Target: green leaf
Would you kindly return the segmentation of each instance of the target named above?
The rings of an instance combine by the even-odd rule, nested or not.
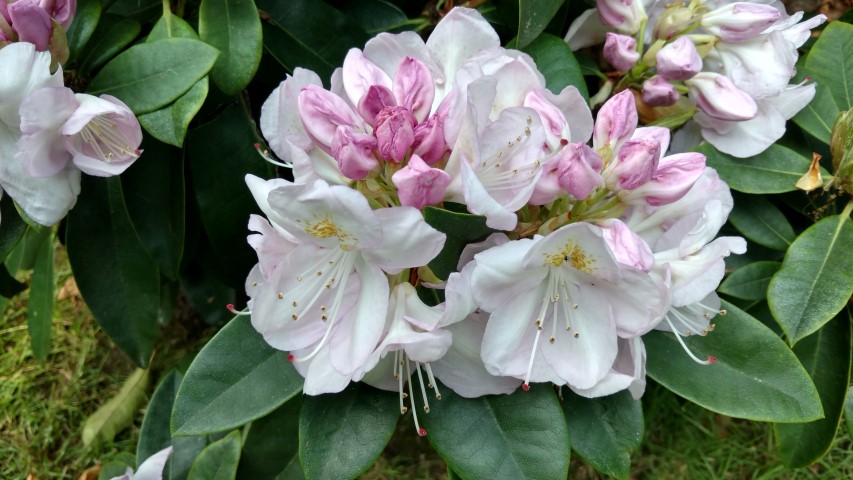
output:
[[[66,241],[69,259],[79,290],[97,322],[119,347],[139,366],[147,366],[159,329],[157,320],[160,301],[160,275],[156,264],[148,255],[135,230],[128,213],[119,177],[103,178],[84,176],[81,185],[82,192],[68,218]]]
[[[283,475],[293,463],[299,465],[298,445],[299,421],[302,405],[302,396],[297,396],[269,414],[252,422],[245,439],[238,472],[238,478],[247,479],[273,479]]]
[[[234,431],[221,439],[212,443],[205,448],[194,462],[189,473],[188,480],[231,480],[235,478],[240,457],[241,443],[241,431]]]
[[[760,154],[752,157],[744,158],[736,158],[719,151],[709,144],[704,144],[695,150],[706,155],[708,166],[716,169],[720,177],[734,190],[746,193],[762,194],[787,192],[796,190],[796,182],[810,168],[811,160],[794,151],[778,144],[774,144]],[[830,175],[825,169],[821,168],[821,173],[825,178]]]
[[[109,12],[126,17],[131,17],[137,20],[142,21],[152,20],[162,12],[162,1],[158,0],[110,0],[111,6],[107,8]]]
[[[4,195],[0,202],[0,235],[0,262],[2,264],[23,238],[29,227],[24,221],[18,213],[13,200],[8,195]]]
[[[838,115],[839,109],[835,102],[830,91],[823,82],[816,84],[816,92],[813,100],[806,105],[797,115],[793,117],[793,121],[805,131],[824,143],[829,144],[831,134],[834,121]]]
[[[728,217],[731,224],[746,237],[762,246],[781,251],[786,251],[796,237],[794,230],[783,213],[772,203],[762,196],[736,195],[734,208]]]
[[[627,390],[608,396],[590,399],[582,397],[570,391],[562,404],[567,422],[573,450],[587,462],[603,473],[623,479],[627,478],[630,470],[630,452],[639,448],[644,432],[643,414],[641,402],[633,398]]]
[[[299,423],[299,455],[307,478],[327,478],[331,479],[354,478],[369,469],[382,452],[394,432],[399,416],[397,395],[375,389],[363,383],[356,383],[339,393],[304,397],[302,412]]]
[[[212,80],[226,95],[236,95],[246,87],[255,75],[260,62],[262,51],[262,33],[258,10],[253,0],[202,0],[199,12],[199,33],[202,40],[220,50],[221,54],[210,73]]]
[[[520,0],[518,3],[519,13],[517,35],[517,48],[523,49],[534,41],[543,32],[564,2],[564,0]]]
[[[822,418],[823,414],[818,394],[813,383],[795,355],[775,333],[753,317],[728,302],[722,302],[728,314],[714,319],[716,328],[706,336],[691,336],[683,340],[698,358],[716,357],[716,363],[709,365],[698,364],[689,358],[672,333],[656,331],[643,335],[647,353],[647,374],[656,381],[675,393],[705,408],[725,415],[759,421],[780,422],[804,422]]]
[[[177,394],[171,420],[171,429],[174,435],[194,435],[224,431],[238,426],[267,414],[294,396],[301,390],[303,379],[286,359],[286,354],[269,346],[252,326],[249,318],[240,315],[222,328],[198,354],[189,368]]]
[[[86,45],[94,32],[99,22],[102,11],[102,5],[100,0],[78,0],[77,7],[73,21],[66,33],[68,47],[70,53],[69,58],[69,62],[76,62],[76,57]]]
[[[116,434],[122,430],[131,426],[135,412],[144,403],[145,393],[149,379],[149,371],[145,369],[136,369],[123,384],[119,392],[102,406],[85,421],[82,433],[83,446],[89,446],[93,441],[106,442],[112,442]]]
[[[584,98],[588,100],[588,93],[581,68],[571,50],[563,39],[549,34],[541,34],[533,41],[520,50],[530,55],[536,63],[546,80],[546,86],[552,93],[559,94],[565,87],[570,85],[576,87]]]
[[[415,25],[416,20],[410,21],[402,10],[394,4],[384,0],[352,0],[339,7],[343,13],[347,15],[357,22],[368,34],[373,35],[383,32],[395,31],[399,31]]]
[[[53,317],[55,284],[54,275],[54,257],[55,245],[54,236],[50,235],[47,240],[43,242],[39,254],[36,258],[30,286],[28,301],[27,322],[34,356],[40,363],[44,363],[50,351],[51,331]]]
[[[442,400],[431,402],[431,412],[421,418],[428,432],[427,438],[453,471],[464,479],[520,479],[524,478],[547,479],[566,478],[568,474],[570,451],[569,435],[560,405],[550,384],[534,385],[526,392],[520,389],[511,395],[485,396],[470,399],[461,397],[446,388],[442,388]]]
[[[430,262],[428,266],[438,278],[445,279],[452,272],[456,271],[458,259],[465,245],[469,242],[482,239],[492,231],[486,224],[485,217],[466,213],[461,213],[435,207],[429,206],[424,209],[424,218],[428,224],[447,235],[446,241],[440,253]]]
[[[135,462],[132,455],[122,452],[110,461],[103,465],[98,476],[98,480],[108,480],[125,475],[127,467],[132,468]]]
[[[779,270],[781,263],[772,261],[760,261],[748,264],[736,270],[721,283],[718,289],[719,292],[734,297],[747,300],[764,300],[767,296],[767,290],[771,279],[775,273]]]
[[[273,177],[273,168],[258,155],[253,145],[261,140],[247,111],[239,103],[226,108],[214,121],[190,131],[188,152],[195,196],[203,225],[217,258],[216,263],[217,272],[226,284],[233,288],[243,290],[246,274],[257,261],[256,255],[246,241],[246,231],[244,227],[251,213],[260,212],[243,178],[248,173],[264,178]]]
[[[143,156],[120,176],[129,215],[144,247],[157,264],[161,273],[172,280],[177,279],[184,248],[185,226],[185,203],[183,151],[148,138],[144,138],[142,144]]]
[[[823,84],[831,93],[839,110],[846,110],[853,107],[853,56],[849,53],[853,51],[853,25],[841,22],[831,22],[822,32],[806,59],[806,70],[814,76],[818,84]],[[826,120],[834,121],[834,117]]]
[[[0,296],[8,299],[13,297],[23,291],[27,288],[26,284],[21,282],[16,279],[13,273],[6,268],[2,268],[0,271]]]
[[[209,84],[208,77],[204,77],[171,104],[153,112],[138,116],[139,123],[154,137],[164,143],[178,147],[182,147],[189,124],[201,108],[208,94]],[[163,17],[157,22],[145,42],[152,42],[169,38],[179,38],[198,39],[198,36],[189,24],[179,17],[170,14]]]
[[[105,66],[90,84],[88,93],[95,95],[108,94],[118,97],[137,115],[151,112],[171,103],[187,91],[209,72],[219,54],[217,50],[200,41],[178,38],[173,38],[135,45],[122,53]]]
[[[808,423],[792,424],[775,424],[774,429],[779,455],[784,463],[791,468],[805,467],[815,462],[829,451],[840,424],[851,368],[851,328],[849,315],[845,311],[816,333],[806,338],[795,346],[793,350],[809,373],[819,392],[825,415],[824,419]]]
[[[844,409],[844,417],[846,421],[848,433],[849,435],[853,436],[853,385],[848,389]]]
[[[837,314],[848,302],[853,292],[853,243],[853,225],[846,214],[825,217],[802,233],[790,247],[779,271],[769,284],[768,301],[770,308],[792,345],[815,331]]]
[[[327,4],[313,0],[291,0],[284,2],[277,0],[257,0],[256,5],[262,10],[264,46],[279,63],[292,72],[294,68],[298,66],[312,70],[324,79],[329,79],[334,69],[341,65],[349,49],[355,46],[362,47],[369,38],[366,32],[353,20]]]
[[[120,17],[115,15],[105,14],[92,35],[92,40],[80,54],[79,69],[87,74],[99,68],[122,51],[126,47],[134,41],[141,31],[141,25],[134,20]]]

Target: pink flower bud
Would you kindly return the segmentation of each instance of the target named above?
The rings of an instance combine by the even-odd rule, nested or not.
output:
[[[676,154],[665,157],[660,161],[658,167],[651,180],[643,186],[644,196],[648,204],[655,206],[665,205],[676,201],[683,197],[690,189],[705,169],[706,157],[702,154],[694,152]]]
[[[758,110],[757,104],[750,95],[736,87],[729,78],[715,73],[701,72],[685,82],[688,87],[690,97],[704,113],[713,118],[721,120],[736,121],[748,120],[754,118]]]
[[[669,83],[663,76],[656,75],[644,82],[642,89],[642,97],[644,102],[648,105],[654,107],[664,107],[674,105],[678,100],[680,95],[673,85]]]
[[[419,155],[426,164],[431,165],[441,160],[448,149],[445,138],[444,125],[446,114],[442,114],[437,112],[425,122],[415,126],[414,133],[413,153]]]
[[[8,6],[8,14],[10,18],[12,26],[17,33],[19,41],[29,42],[35,45],[38,51],[46,51],[49,46],[51,37],[53,30],[50,14],[39,5],[37,0],[18,0]]]
[[[341,98],[317,85],[309,85],[302,89],[298,97],[298,106],[299,114],[306,131],[319,147],[330,154],[333,139],[339,126],[354,126],[358,124],[359,120],[348,104]]]
[[[410,158],[406,167],[393,174],[392,181],[397,188],[400,201],[402,205],[420,209],[427,205],[434,205],[441,202],[451,181],[450,175],[440,169],[429,167],[418,155],[413,154]]]
[[[419,60],[406,56],[399,65],[393,80],[393,91],[399,105],[405,107],[410,110],[418,122],[423,122],[430,113],[435,93],[435,88],[432,77],[427,66]]]
[[[40,0],[39,5],[54,19],[64,28],[67,29],[70,25],[76,12],[76,0]]]
[[[630,90],[624,90],[611,98],[602,106],[597,116],[594,127],[593,142],[594,147],[600,154],[605,147],[609,147],[609,155],[616,151],[622,143],[630,138],[638,124],[638,115],[634,98]]]
[[[682,36],[673,42],[663,47],[656,55],[656,66],[659,73],[665,78],[671,80],[687,80],[702,70],[703,63],[701,58],[693,43],[689,38]]]
[[[375,133],[380,154],[385,158],[398,163],[402,161],[415,140],[414,133],[414,128],[417,122],[411,112],[406,107],[386,107],[376,116],[375,127]]]
[[[366,178],[370,171],[378,167],[379,163],[372,152],[376,147],[376,139],[371,135],[356,131],[351,127],[342,125],[337,127],[332,143],[332,155],[337,161],[341,171],[347,178],[358,180]]]
[[[646,13],[640,0],[596,0],[596,3],[601,21],[605,25],[611,26],[624,33],[633,34],[639,31],[643,20],[647,18]]]
[[[535,186],[528,203],[532,205],[544,205],[553,201],[563,189],[559,183],[559,172],[562,156],[555,155],[546,160],[541,166],[542,172]]]
[[[386,87],[378,85],[372,85],[360,99],[357,107],[359,113],[366,122],[374,127],[376,117],[385,107],[393,107],[397,105],[393,93]]]
[[[649,272],[654,266],[655,260],[650,247],[645,241],[630,229],[627,225],[620,221],[615,219],[610,219],[598,225],[602,228],[603,238],[619,263],[632,267],[645,272]]]
[[[632,68],[640,58],[640,56],[636,49],[636,40],[630,36],[615,34],[607,31],[603,51],[604,59],[620,72],[626,72]]]
[[[604,183],[600,173],[603,163],[601,157],[587,145],[582,143],[567,144],[562,152],[558,176],[559,185],[579,200],[583,200],[597,187]]]
[[[608,177],[607,181],[609,188],[618,188],[624,190],[632,190],[644,184],[650,180],[656,169],[661,153],[659,142],[648,139],[639,139],[637,140],[630,140],[621,147]]]
[[[701,25],[711,33],[720,37],[724,40],[736,42],[747,40],[756,36],[761,33],[781,18],[781,13],[774,6],[743,2],[729,4],[709,12],[702,16]]]

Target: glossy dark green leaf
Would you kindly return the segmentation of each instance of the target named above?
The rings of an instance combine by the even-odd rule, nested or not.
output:
[[[17,280],[12,272],[6,268],[2,268],[0,271],[0,295],[4,298],[11,298],[23,291],[27,288],[26,284]]]
[[[194,435],[224,431],[244,424],[269,413],[295,395],[301,390],[303,379],[286,359],[285,353],[271,348],[252,326],[249,318],[242,316],[234,319],[217,333],[215,337],[200,351],[189,368],[177,394],[171,420],[171,429],[174,435]]]
[[[573,451],[598,470],[609,475],[622,479],[627,478],[630,470],[630,452],[639,448],[644,432],[643,413],[640,401],[634,399],[627,390],[608,396],[590,399],[582,397],[569,391],[562,404],[568,426]]]
[[[262,33],[258,10],[253,0],[202,0],[199,12],[199,32],[201,39],[222,52],[210,73],[212,81],[226,94],[235,95],[245,88],[253,78],[260,62],[262,51]]]
[[[796,190],[796,182],[810,168],[811,160],[788,148],[777,144],[772,145],[762,153],[752,157],[744,158],[736,158],[717,150],[709,144],[705,144],[695,149],[707,156],[707,165],[717,170],[720,177],[734,190],[746,193],[762,194],[787,192]],[[822,175],[826,178],[830,175],[825,169],[821,168]]]
[[[247,230],[245,226],[251,213],[260,212],[243,178],[248,173],[264,178],[272,178],[273,168],[258,155],[253,145],[261,141],[253,122],[244,108],[239,103],[226,108],[214,121],[190,131],[188,152],[194,190],[202,222],[216,256],[216,272],[225,283],[236,289],[243,289],[246,274],[257,261],[256,255],[246,241]]]
[[[281,478],[294,461],[299,466],[298,449],[299,420],[302,404],[302,396],[297,396],[266,416],[252,422],[246,435],[237,475],[238,479],[268,479]]]
[[[95,441],[104,442],[112,442],[116,434],[122,430],[132,425],[134,415],[145,399],[145,392],[149,379],[149,369],[136,369],[125,381],[118,393],[107,401],[86,420],[82,429],[82,440],[85,447]]]
[[[832,93],[824,83],[818,82],[816,85],[816,92],[813,100],[802,109],[797,115],[793,117],[793,121],[805,131],[824,143],[829,145],[833,124],[840,110],[832,97]]]
[[[337,479],[354,478],[371,467],[384,449],[395,429],[399,415],[398,397],[390,392],[381,391],[361,383],[356,383],[339,393],[304,397],[299,426],[299,456],[307,478],[322,478]]]
[[[13,201],[7,194],[0,201],[0,234],[0,262],[2,264],[23,238],[29,227],[23,220],[18,213]]]
[[[564,2],[564,0],[521,0],[518,2],[519,8],[517,35],[517,48],[523,49],[534,41],[543,32]]]
[[[73,22],[68,29],[66,33],[69,50],[69,62],[76,62],[77,56],[86,45],[94,32],[99,22],[102,11],[102,5],[100,0],[78,0]]]
[[[841,314],[814,334],[804,339],[795,346],[793,350],[807,370],[818,389],[826,418],[814,422],[793,424],[775,424],[774,428],[779,456],[786,465],[793,468],[805,467],[815,462],[829,451],[839,426],[847,390],[851,364],[851,331],[850,319],[846,311]]]
[[[84,72],[91,72],[99,68],[115,56],[131,43],[140,34],[141,26],[137,21],[110,14],[105,14],[91,35],[92,39],[81,53],[79,60],[80,70]]]
[[[156,264],[148,255],[137,234],[128,213],[119,177],[101,178],[84,176],[76,207],[69,213],[66,238],[69,260],[82,296],[97,322],[119,347],[138,365],[147,366],[159,328],[157,321],[160,298],[160,275]]]
[[[534,60],[546,80],[546,86],[551,92],[558,94],[567,86],[571,85],[576,87],[584,98],[588,100],[588,93],[581,68],[571,50],[563,39],[549,34],[541,34],[521,50],[530,55]]]
[[[178,147],[182,146],[189,124],[201,108],[208,94],[209,88],[208,77],[204,77],[171,104],[153,112],[138,116],[140,124],[154,137],[164,143]],[[179,38],[198,39],[198,36],[189,24],[179,17],[172,15],[166,15],[159,20],[153,28],[146,41],[152,42],[168,38]]]
[[[188,476],[188,480],[231,480],[235,478],[240,457],[241,443],[241,431],[233,431],[225,437],[210,444],[202,451],[193,464]]]
[[[691,336],[683,340],[698,358],[716,357],[716,363],[709,365],[698,364],[689,358],[672,333],[653,331],[643,336],[647,353],[647,374],[656,381],[675,393],[705,408],[725,415],[759,421],[782,422],[805,422],[822,418],[823,413],[817,391],[808,374],[792,351],[776,334],[753,317],[731,304],[722,302],[728,314],[714,318],[716,328],[706,336]]]
[[[718,291],[721,293],[745,300],[762,300],[766,298],[767,294],[767,289],[771,279],[781,266],[781,262],[765,261],[761,261],[748,264],[732,272],[719,286]]]
[[[383,32],[395,32],[415,25],[416,20],[410,21],[402,10],[395,5],[385,0],[352,0],[339,7],[343,13],[349,16],[359,24],[368,34],[373,35]]]
[[[560,405],[551,386],[546,384],[536,384],[527,392],[519,390],[510,395],[486,396],[470,399],[458,396],[447,388],[442,388],[442,400],[430,402],[431,412],[420,417],[428,432],[427,438],[452,470],[465,479],[550,479],[567,478],[570,453],[569,434]]]
[[[110,0],[111,5],[108,9],[109,12],[126,17],[130,17],[140,21],[150,20],[157,17],[162,11],[162,0]]]
[[[39,254],[36,259],[30,283],[30,289],[28,299],[27,321],[34,357],[42,364],[47,358],[50,349],[54,302],[55,283],[54,274],[54,264],[55,238],[51,234],[46,241],[42,242]]]
[[[177,279],[184,247],[185,205],[183,151],[149,138],[144,138],[142,145],[143,155],[128,170],[121,175],[121,180],[128,212],[143,245],[157,264],[161,273],[172,280]]]
[[[361,48],[369,38],[368,34],[354,21],[326,3],[313,0],[291,0],[284,2],[277,0],[257,0],[256,4],[261,11],[264,21],[264,46],[277,61],[290,71],[298,66],[312,70],[324,79],[328,79],[335,68],[341,65],[349,49],[355,47]]]
[[[768,301],[770,308],[792,345],[814,332],[841,311],[853,294],[853,225],[847,215],[833,215],[822,219],[802,233],[790,247],[779,271],[771,281],[768,291]]]
[[[151,112],[169,104],[186,92],[205,76],[212,67],[218,55],[217,50],[200,41],[177,38],[135,45],[122,53],[105,66],[90,84],[88,93],[95,95],[108,94],[121,98],[137,115]]]
[[[461,213],[435,207],[427,206],[424,211],[425,221],[433,227],[448,235],[441,252],[428,265],[435,275],[444,280],[450,273],[456,271],[459,255],[466,244],[472,241],[481,239],[488,235],[492,230],[486,226],[485,217],[466,213]]]
[[[823,84],[831,93],[839,110],[846,110],[853,107],[853,62],[850,58],[850,53],[853,49],[853,25],[841,22],[831,22],[822,32],[806,59],[806,70],[815,77],[818,84]],[[834,121],[834,118],[826,120]]]
[[[734,227],[750,240],[766,247],[782,251],[786,251],[796,237],[794,230],[782,212],[773,204],[762,196],[735,195],[735,205],[729,216],[729,220]]]

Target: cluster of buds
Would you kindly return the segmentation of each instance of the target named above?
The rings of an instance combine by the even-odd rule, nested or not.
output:
[[[51,54],[37,50],[35,44],[17,41],[0,49],[0,185],[18,204],[31,220],[46,226],[54,225],[61,220],[74,205],[79,192],[81,172],[97,176],[119,175],[139,157],[142,132],[136,117],[124,103],[109,95],[95,96],[75,93],[63,85],[62,68],[51,74]]]
[[[401,413],[412,411],[418,429],[416,394],[421,393],[423,411],[430,411],[426,385],[440,398],[438,380],[465,398],[530,389],[533,382],[552,382],[593,398],[626,389],[639,397],[645,386],[643,334],[655,328],[671,331],[678,337],[709,332],[721,305],[714,292],[723,275],[725,255],[744,252],[745,242],[739,238],[714,238],[733,206],[729,190],[699,153],[668,155],[669,130],[659,127],[637,128],[638,115],[633,96],[625,90],[603,105],[595,123],[583,97],[571,85],[558,93],[549,92],[533,60],[522,52],[501,48],[497,34],[478,12],[457,7],[444,17],[426,42],[414,33],[380,34],[360,50],[352,50],[326,90],[315,73],[299,68],[274,91],[262,108],[261,128],[273,151],[293,170],[294,181],[247,176],[247,183],[265,217],[251,216],[249,241],[260,260],[246,280],[249,307],[242,311],[270,345],[283,351],[305,378],[304,392],[311,395],[342,391],[352,380],[399,392]],[[450,201],[484,218],[495,233],[463,249],[455,272],[442,282],[426,267],[446,245],[447,237],[424,220],[424,206],[447,206]],[[417,291],[442,288],[444,303],[427,307]]]
[[[76,12],[76,0],[0,0],[0,48],[10,43],[17,42],[25,42],[33,44],[38,51],[48,51],[53,54],[55,62],[62,63],[68,58],[68,49],[64,31],[70,26]]]
[[[741,2],[694,0],[690,2],[662,0],[644,3],[638,0],[598,0],[596,9],[589,10],[579,17],[569,29],[566,40],[573,49],[594,45],[604,40],[603,57],[621,76],[615,90],[630,88],[635,91],[645,121],[677,126],[691,120],[683,130],[683,146],[694,147],[699,139],[696,133],[722,151],[738,157],[747,157],[760,153],[784,134],[786,121],[803,108],[814,96],[814,84],[788,84],[795,73],[797,50],[808,38],[811,29],[826,21],[825,15],[818,15],[802,22],[802,11],[789,17],[780,1]]]

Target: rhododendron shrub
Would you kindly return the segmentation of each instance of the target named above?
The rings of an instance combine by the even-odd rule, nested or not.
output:
[[[80,292],[98,323],[130,359],[145,369],[172,344],[164,325],[195,315],[217,329],[213,337],[159,379],[143,420],[135,464],[117,460],[104,466],[107,478],[202,478],[223,471],[231,478],[354,478],[370,468],[402,420],[405,439],[422,435],[460,478],[567,478],[571,451],[602,472],[625,479],[631,470],[628,455],[642,434],[642,398],[652,381],[716,413],[775,423],[780,456],[788,466],[806,465],[823,455],[835,435],[850,373],[851,329],[843,310],[853,292],[850,210],[851,107],[832,48],[853,44],[853,26],[834,21],[812,42],[826,16],[789,15],[778,2],[668,2],[599,0],[593,10],[554,0],[515,10],[502,1],[410,6],[411,2],[272,0],[178,2],[137,8],[122,0],[113,4],[21,1],[0,4],[0,185],[3,189],[0,247],[8,273],[32,268],[30,326],[35,356],[49,362],[54,241],[62,235]],[[109,440],[121,426],[109,423],[116,399],[86,421],[84,442]],[[128,412],[141,407],[149,370],[141,370],[123,390]],[[10,277],[0,295],[12,296],[26,286]]]

